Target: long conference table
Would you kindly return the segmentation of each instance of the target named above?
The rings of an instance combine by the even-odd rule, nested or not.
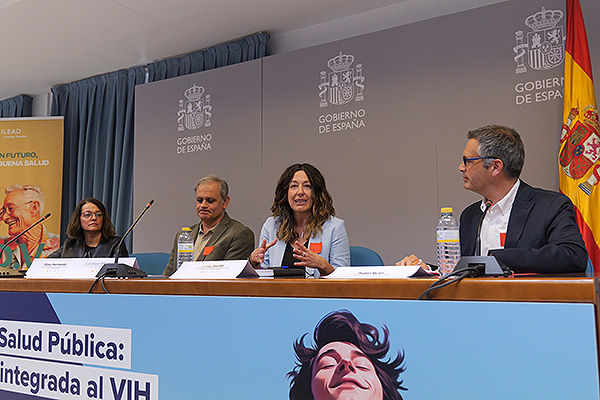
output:
[[[120,294],[172,295],[286,297],[387,299],[394,300],[414,300],[433,283],[435,279],[389,279],[341,280],[319,279],[247,279],[225,280],[177,280],[146,278],[134,279],[105,279],[105,287],[111,293]],[[554,277],[529,277],[527,278],[475,278],[465,279],[459,283],[442,288],[432,293],[431,299],[436,300],[518,301],[588,303],[594,304],[598,308],[599,278],[573,277],[562,278]],[[72,279],[28,279],[6,278],[0,280],[0,291],[67,293],[87,293],[94,280]],[[104,293],[102,287],[97,283],[91,293]]]
[[[295,299],[307,299],[304,301],[317,301],[321,299],[414,300],[433,283],[436,279],[365,279],[361,280],[305,279],[247,279],[225,280],[172,280],[147,277],[131,279],[105,279],[104,288],[99,283],[94,286],[92,293],[97,294],[110,293],[96,298],[103,298],[107,307],[111,298],[119,298],[112,295],[140,295],[144,298],[201,298],[284,299],[277,302]],[[462,302],[491,303],[519,303],[586,304],[593,305],[596,347],[596,352],[600,349],[599,330],[599,300],[600,282],[598,278],[578,277],[532,277],[517,278],[470,278],[432,292],[429,302],[450,302],[454,304]],[[5,278],[0,280],[0,292],[21,293],[70,294],[77,295],[86,294],[94,281],[83,279],[29,279]],[[173,392],[164,373],[160,375],[162,381],[161,398],[170,398],[162,390]],[[313,328],[309,326],[304,330],[309,333]],[[595,353],[596,364],[600,357]]]

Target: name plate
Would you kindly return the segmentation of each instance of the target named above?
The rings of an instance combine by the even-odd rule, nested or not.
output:
[[[439,274],[433,271],[427,271],[423,269],[418,265],[412,266],[379,266],[357,267],[339,267],[335,269],[335,271],[322,278],[335,279],[399,279],[415,277],[437,277]]]
[[[169,279],[225,279],[248,278],[258,278],[259,276],[248,260],[232,260],[228,261],[204,261],[186,262],[182,263],[175,273],[170,276]]]
[[[95,279],[98,272],[102,267],[105,264],[114,262],[114,258],[35,258],[26,273],[25,278],[41,279]],[[121,263],[139,269],[135,256],[126,258],[119,258],[119,263]]]

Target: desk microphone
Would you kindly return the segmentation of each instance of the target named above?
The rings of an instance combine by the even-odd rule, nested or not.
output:
[[[485,217],[488,211],[492,205],[492,201],[486,199],[485,204],[485,209],[481,218],[478,225],[476,243],[475,254],[473,255],[478,256],[480,256],[481,248],[481,236],[480,238],[482,224]]]
[[[50,217],[52,213],[48,213],[26,229],[14,237],[4,244],[0,250],[0,260],[5,249],[8,245],[12,243],[18,239],[34,227]],[[11,268],[5,267],[0,267],[0,276],[23,276],[24,271],[20,270],[15,270]]]
[[[481,229],[483,221],[488,211],[492,205],[492,201],[485,199],[485,209],[478,225],[476,243],[475,256],[462,256],[455,269],[456,273],[461,275],[461,279],[468,276],[471,277],[478,277],[483,275],[490,276],[501,276],[508,277],[513,273],[505,264],[498,260],[493,256],[480,256],[481,248]],[[463,270],[464,274],[460,271]]]
[[[144,277],[148,275],[139,269],[131,267],[126,264],[118,263],[120,247],[127,236],[142,217],[153,204],[155,199],[151,199],[140,214],[123,236],[116,247],[113,249],[111,257],[114,253],[115,257],[114,263],[105,263],[96,276],[97,277],[109,276],[112,277]]]

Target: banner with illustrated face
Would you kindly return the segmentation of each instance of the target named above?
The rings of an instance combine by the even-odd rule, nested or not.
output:
[[[461,399],[595,399],[599,397],[594,304],[443,301],[228,297],[149,295],[108,295],[0,292],[0,303],[12,306],[0,308],[0,399],[126,400],[215,399],[223,400],[254,399],[268,400],[299,399]]]
[[[51,213],[52,217],[36,225],[16,240],[5,247],[0,260],[0,266],[15,269],[27,269],[34,258],[45,257],[60,247],[60,221],[62,190],[64,123],[62,116],[50,118],[28,118],[0,119],[0,245],[4,246],[9,241],[25,231],[46,215]]]

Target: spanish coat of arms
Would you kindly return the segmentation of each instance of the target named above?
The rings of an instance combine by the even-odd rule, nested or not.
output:
[[[321,71],[320,76],[321,80],[319,85],[320,107],[327,107],[328,104],[337,105],[345,105],[354,99],[361,102],[364,98],[363,91],[364,87],[363,83],[365,78],[362,75],[362,64],[357,64],[355,68],[351,67],[354,62],[354,56],[340,53],[328,61],[327,65],[332,72]]]
[[[190,130],[195,130],[204,126],[209,127],[212,125],[210,120],[212,107],[210,104],[210,95],[204,96],[205,88],[195,84],[184,92],[187,101],[179,100],[178,121],[178,131],[183,131],[184,127]]]
[[[560,10],[546,10],[543,6],[541,11],[529,16],[525,20],[525,24],[533,30],[527,33],[526,42],[524,32],[520,30],[515,33],[516,46],[514,48],[514,52],[518,54],[513,58],[517,64],[515,72],[517,74],[523,73],[527,71],[524,60],[526,54],[529,67],[535,70],[546,70],[551,69],[559,65],[564,61],[565,51],[565,39],[563,26],[557,26],[558,22],[562,19],[564,13]]]
[[[582,118],[579,118],[579,111],[576,107],[571,109],[567,122],[562,126],[561,141],[561,148],[559,158],[560,165],[567,176],[575,180],[583,178],[592,168],[592,174],[588,180],[580,184],[579,187],[585,194],[590,195],[593,189],[597,184],[600,179],[599,169],[600,149],[599,121],[597,110],[594,106],[590,105],[584,109]]]

